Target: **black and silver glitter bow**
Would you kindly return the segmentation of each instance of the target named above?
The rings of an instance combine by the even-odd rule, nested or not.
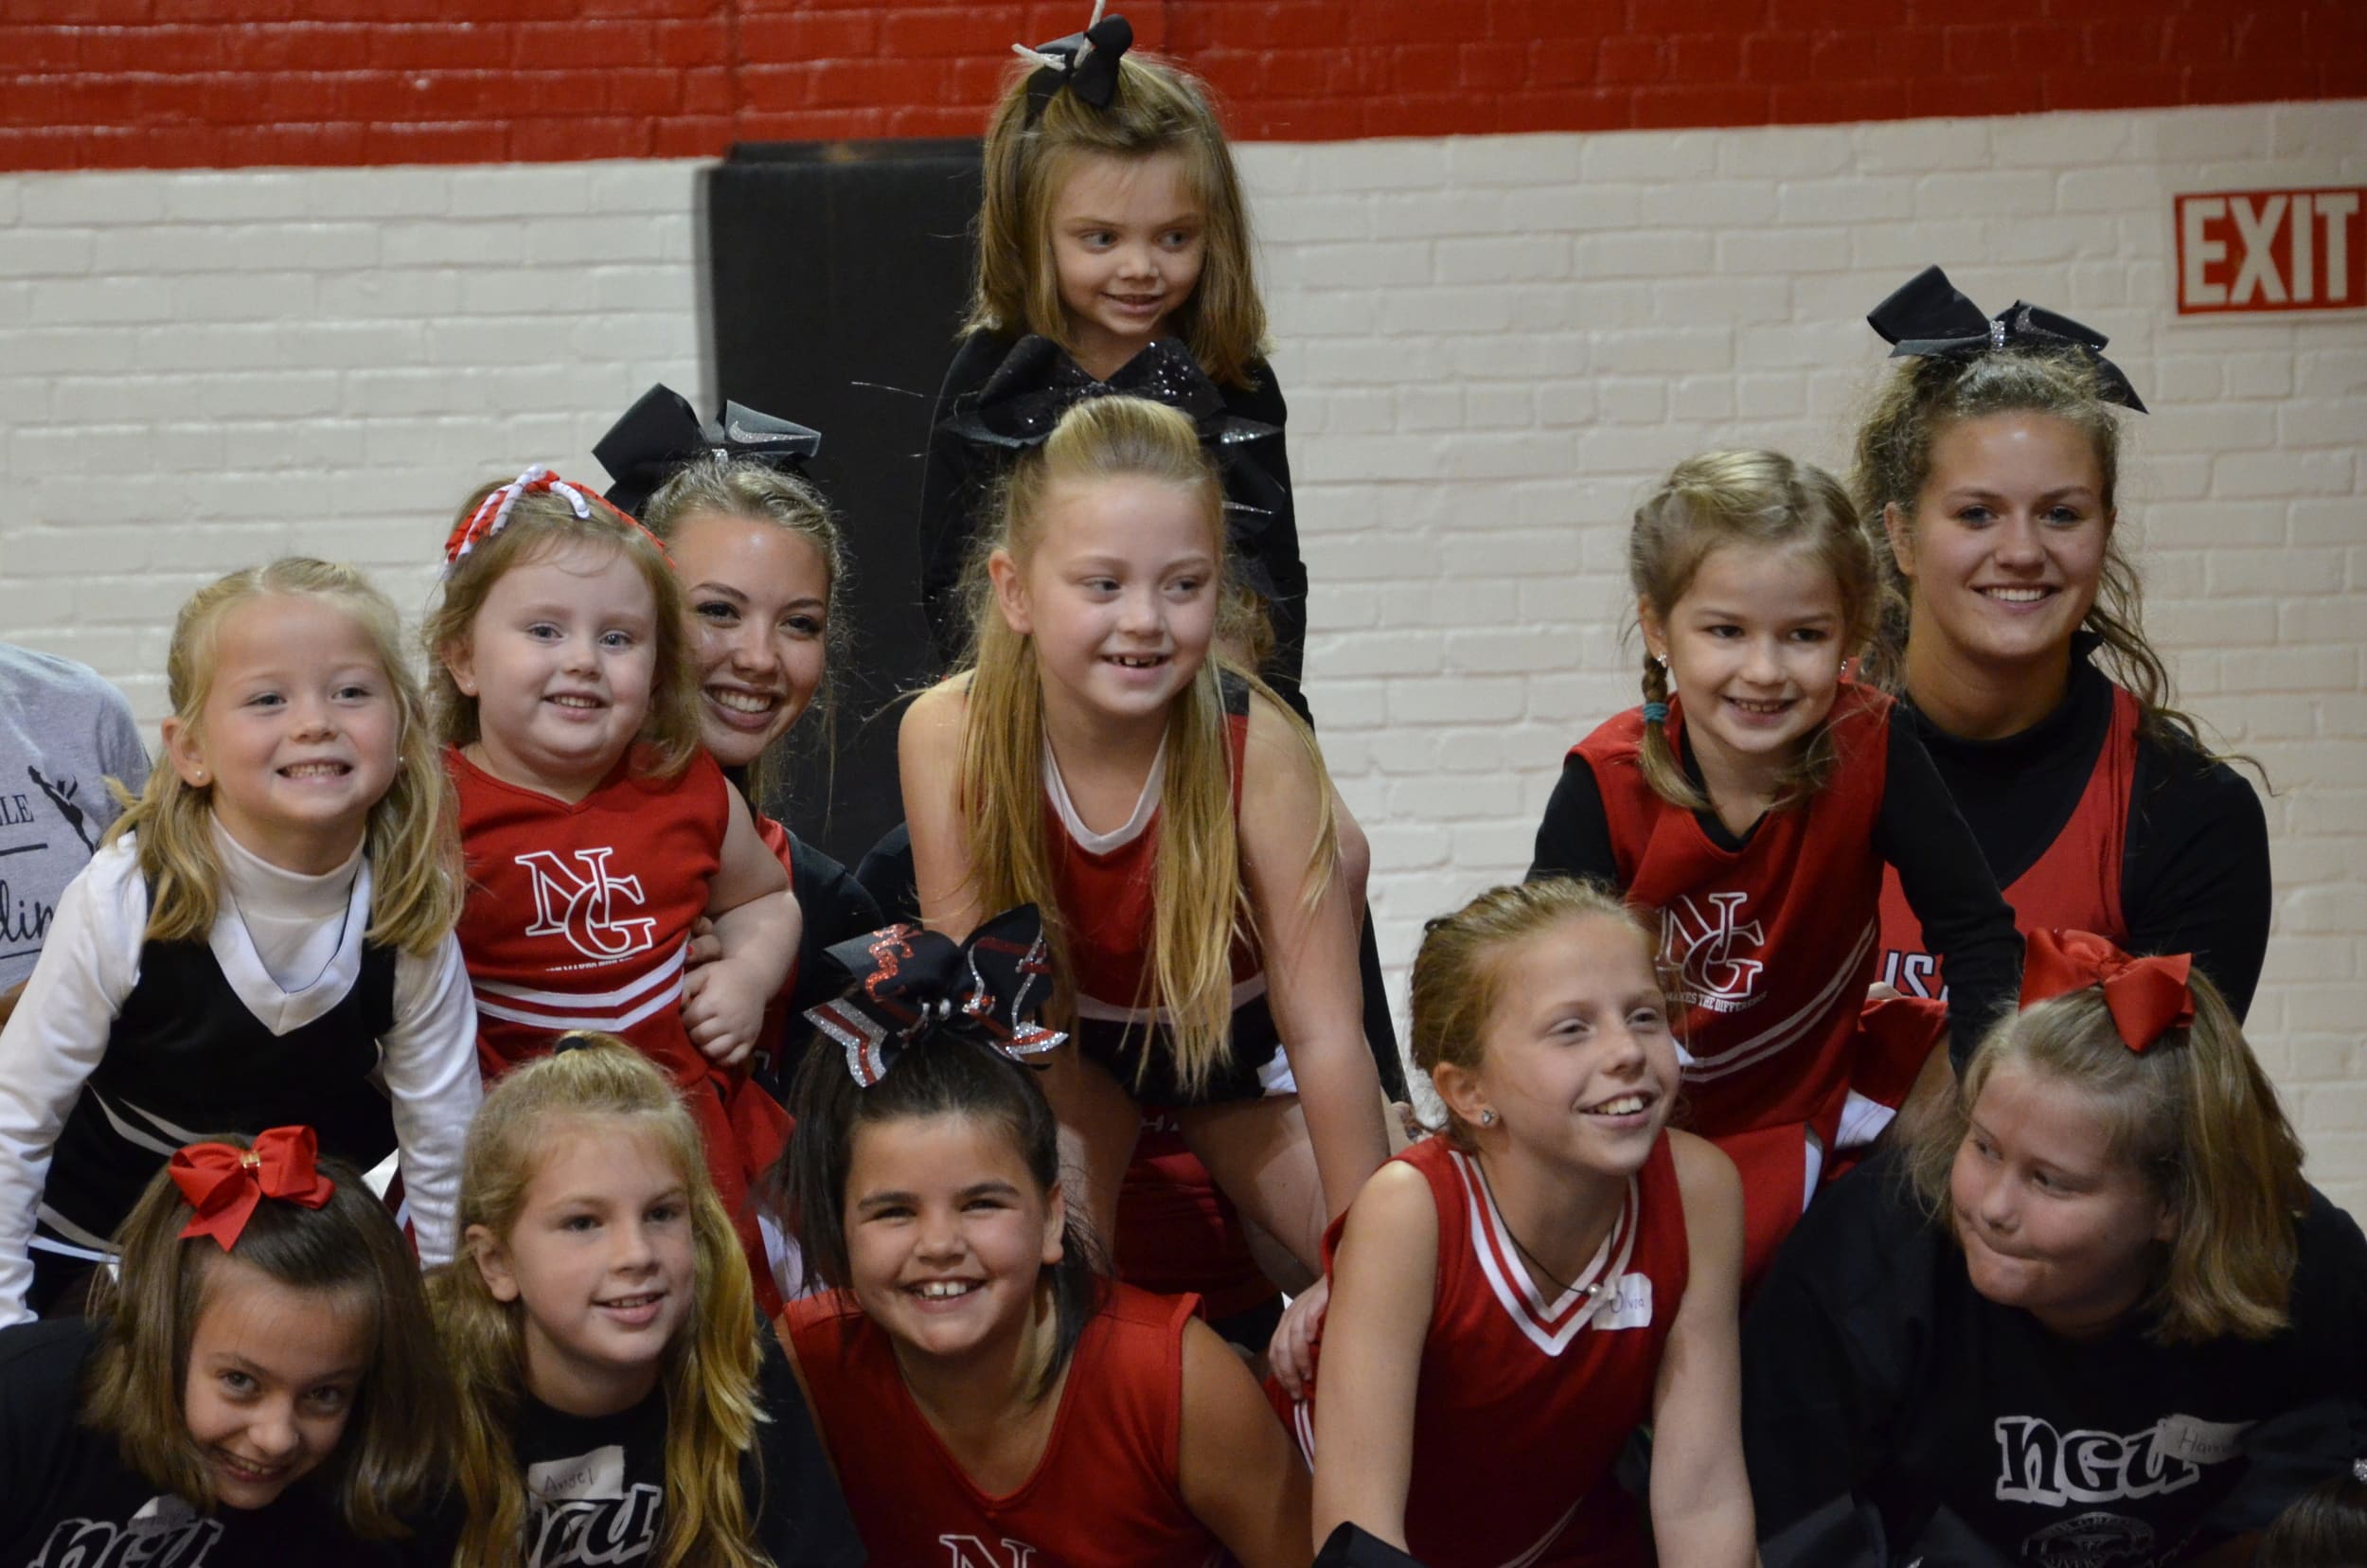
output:
[[[703,423],[688,400],[662,383],[651,387],[615,422],[594,448],[594,454],[614,481],[605,497],[617,508],[637,517],[651,495],[684,467],[710,455],[753,461],[804,478],[804,462],[817,454],[823,437],[808,427],[727,401],[720,419]]]
[[[847,975],[849,984],[840,998],[806,1011],[806,1018],[845,1049],[849,1073],[863,1088],[878,1083],[904,1051],[934,1041],[955,1039],[980,1043],[1021,1061],[1060,1044],[1067,1036],[1035,1022],[1034,1011],[1050,993],[1051,970],[1039,910],[1029,903],[1006,912],[982,925],[964,942],[903,922],[831,946],[825,954]]]

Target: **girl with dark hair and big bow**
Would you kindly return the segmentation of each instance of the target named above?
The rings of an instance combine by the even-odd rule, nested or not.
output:
[[[102,1277],[89,1315],[0,1328],[0,1563],[212,1563],[363,1564],[409,1559],[406,1521],[440,1483],[453,1410],[415,1257],[390,1214],[348,1165],[318,1158],[311,1129],[285,1127],[184,1147],[151,1181],[120,1232],[121,1269]]]
[[[1990,321],[1933,267],[1900,288],[1869,316],[1895,360],[1858,433],[1852,489],[1885,569],[1886,613],[1870,664],[1901,696],[1901,720],[1917,735],[1972,831],[2021,928],[2086,928],[2142,952],[2191,952],[2241,1020],[2251,1002],[2266,950],[2272,903],[2266,822],[2253,789],[2201,742],[2196,723],[2174,706],[2165,662],[2143,631],[2139,583],[2118,516],[2122,416],[2145,407],[2125,375],[2098,352],[2107,340],[2078,323],[2020,303]],[[1941,993],[1930,943],[1893,874],[1883,895],[1881,979],[1909,996]]]
[[[1198,1297],[1157,1295],[1108,1278],[1099,1242],[1064,1178],[1059,1125],[1031,1069],[1064,1038],[1034,1021],[1049,989],[1050,962],[1040,918],[1023,905],[981,924],[965,943],[901,925],[832,949],[857,983],[814,1019],[845,1047],[808,1054],[791,1097],[798,1130],[783,1164],[784,1204],[822,1292],[791,1302],[779,1327],[873,1561],[896,1564],[1014,1562],[1122,1568],[1197,1568],[1220,1559],[1252,1568],[1302,1568],[1310,1561],[1308,1472],[1240,1358],[1200,1318]]]
[[[1744,1440],[1767,1564],[1934,1562],[2064,1564],[2250,1561],[2248,1538],[2316,1479],[2347,1465],[2367,1439],[2367,1244],[2357,1223],[2303,1180],[2301,1147],[2221,992],[2190,957],[2132,958],[2089,933],[2033,933],[2020,1011],[1985,1037],[1946,1109],[1828,1193],[1792,1236],[1745,1319]]]

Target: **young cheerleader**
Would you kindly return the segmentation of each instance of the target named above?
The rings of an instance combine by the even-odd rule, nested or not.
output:
[[[1216,476],[1184,416],[1140,398],[1108,397],[1077,405],[1010,477],[1002,528],[977,584],[979,646],[975,667],[918,697],[903,720],[899,757],[922,910],[933,929],[961,937],[988,913],[1023,902],[1040,906],[1063,985],[1058,1017],[1080,1038],[1051,1057],[1043,1088],[1078,1148],[1083,1189],[1069,1195],[1106,1236],[1145,1105],[1173,1106],[1195,1150],[1246,1215],[1314,1268],[1322,1231],[1386,1154],[1378,1080],[1360,1028],[1353,911],[1338,878],[1328,786],[1310,732],[1222,651],[1219,589],[1226,561]]]
[[[938,398],[924,476],[920,526],[924,605],[946,666],[957,667],[970,650],[970,609],[961,587],[971,556],[995,534],[995,490],[1019,453],[1041,440],[1062,407],[1112,390],[1158,399],[1184,411],[1222,454],[1228,529],[1244,578],[1265,605],[1274,636],[1271,658],[1253,659],[1274,690],[1301,713],[1307,575],[1299,552],[1283,431],[1288,410],[1265,358],[1265,313],[1255,284],[1247,204],[1206,85],[1174,64],[1128,54],[1131,28],[1096,9],[1091,28],[1034,51],[1007,85],[987,135],[975,290],[964,336]]]
[[[1308,1564],[1307,1474],[1238,1357],[1196,1318],[1196,1298],[1157,1297],[1096,1274],[1097,1244],[1064,1198],[1058,1126],[1028,1068],[1048,1037],[1026,1017],[1047,970],[1032,910],[990,922],[960,952],[945,937],[901,926],[835,951],[858,980],[837,1010],[863,1010],[845,1055],[819,1050],[805,1060],[792,1099],[799,1128],[785,1167],[787,1198],[807,1259],[832,1292],[792,1303],[782,1327],[859,1523],[882,1563],[1052,1564],[1200,1568],[1224,1555],[1249,1568]]]
[[[479,1099],[469,991],[453,931],[461,893],[449,847],[450,798],[392,605],[351,568],[294,557],[219,579],[182,607],[169,654],[165,757],[62,902],[25,999],[0,1035],[0,1323],[74,1309],[116,1230],[172,1149],[194,1133],[299,1122],[316,1128],[325,1150],[369,1169],[400,1146],[411,1220],[425,1260],[450,1257],[461,1137]]]
[[[1947,965],[1949,1030],[1961,1053],[2010,1001],[2018,941],[1979,853],[1925,756],[1883,697],[1844,679],[1846,661],[1870,632],[1878,590],[1873,552],[1841,487],[1821,471],[1765,451],[1707,454],[1682,462],[1635,512],[1628,567],[1646,648],[1643,706],[1609,721],[1573,749],[1539,829],[1532,875],[1569,874],[1603,880],[1661,913],[1661,961],[1677,973],[1689,1125],[1722,1147],[1742,1169],[1748,1201],[1745,1280],[1753,1279],[1816,1189],[1828,1151],[1868,1141],[1889,1118],[1922,1062],[1871,1064],[1868,1094],[1855,1095],[1861,1007],[1874,976],[1881,869],[1892,864]]]
[[[1562,878],[1495,889],[1428,927],[1412,976],[1412,1049],[1447,1107],[1447,1127],[1384,1166],[1326,1238],[1332,1290],[1317,1388],[1298,1363],[1276,1368],[1304,1393],[1291,1414],[1313,1460],[1316,1538],[1351,1522],[1434,1568],[1504,1564],[1646,1564],[1653,1560],[1631,1502],[1611,1478],[1611,1463],[1639,1424],[1652,1424],[1651,1523],[1662,1559],[1689,1564],[1750,1564],[1753,1537],[1738,1434],[1735,1327],[1742,1203],[1733,1165],[1702,1139],[1665,1130],[1678,1084],[1677,1058],[1649,934],[1611,894]]]
[[[786,1134],[778,1107],[743,1067],[796,948],[799,916],[780,864],[756,835],[748,808],[702,748],[680,585],[659,544],[630,517],[540,468],[471,499],[448,540],[443,592],[423,631],[437,666],[432,683],[448,765],[457,785],[469,896],[458,931],[480,1016],[478,1053],[488,1078],[546,1051],[553,1032],[578,1026],[619,1033],[689,1090],[717,1188],[739,1229],[767,1301],[773,1280],[749,1191]],[[685,973],[692,925],[710,918],[721,955]]]
[[[179,1149],[139,1199],[121,1231],[122,1267],[100,1286],[89,1316],[0,1329],[0,1562],[59,1568],[80,1564],[367,1563],[397,1559],[407,1518],[439,1482],[452,1409],[416,1262],[393,1219],[348,1165],[318,1159],[311,1129],[284,1127]]]
[[[851,1568],[865,1559],[793,1378],[760,1316],[732,1227],[706,1176],[700,1129],[667,1078],[616,1037],[562,1036],[554,1054],[515,1070],[492,1088],[470,1137],[461,1207],[468,1256],[432,1281],[438,1324],[460,1390],[458,1568],[551,1568],[580,1563],[749,1568]]]
[[[685,400],[661,385],[643,398],[595,450],[620,478],[609,498],[632,511],[667,547],[685,593],[688,645],[698,674],[701,741],[750,805],[758,836],[782,863],[800,907],[804,931],[790,985],[768,1011],[759,1051],[771,1072],[786,1060],[785,1031],[805,1039],[801,1012],[828,998],[814,984],[823,949],[882,924],[880,908],[845,867],[763,812],[775,760],[810,711],[824,748],[834,745],[834,668],[845,658],[847,621],[841,602],[848,561],[837,521],[821,492],[803,476],[802,462],[819,448],[818,433],[731,404],[717,426],[701,426]]]
[[[1895,612],[1877,645],[1878,666],[1901,691],[1902,709],[1960,808],[2022,927],[2091,929],[2139,952],[2192,951],[2243,1016],[2258,979],[2271,916],[2269,849],[2263,807],[2247,781],[2200,744],[2194,722],[2172,707],[2166,666],[2143,633],[2138,585],[2116,518],[2121,410],[2144,410],[2124,374],[2097,352],[2106,340],[2077,323],[2020,303],[1992,323],[1931,267],[1894,294],[1868,318],[1899,358],[1859,433],[1853,489],[1869,526],[1877,526]],[[1906,994],[1938,994],[1930,951],[1895,876],[1885,877],[1881,977]]]
[[[1744,1438],[1767,1564],[1989,1560],[2039,1565],[2251,1562],[2249,1537],[2314,1480],[2350,1465],[2367,1425],[2367,1238],[2303,1178],[2301,1147],[2222,996],[2189,956],[2131,958],[2099,936],[2033,932],[2018,1013],[1993,1029],[1937,1114],[1838,1186],[1806,1219],[1761,1290],[1744,1327]]]

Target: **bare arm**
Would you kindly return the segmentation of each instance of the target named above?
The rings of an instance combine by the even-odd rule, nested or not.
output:
[[[701,1052],[722,1066],[736,1066],[747,1057],[760,1036],[764,1006],[781,989],[795,955],[802,928],[800,913],[780,863],[756,833],[748,808],[736,790],[724,790],[729,815],[718,870],[711,881],[707,910],[720,953],[714,961],[692,970],[685,981],[683,1022]]]
[[[1437,1264],[1437,1217],[1425,1179],[1409,1166],[1392,1164],[1374,1175],[1355,1203],[1336,1250],[1315,1416],[1313,1545],[1343,1523],[1353,1522],[1387,1542],[1404,1549],[1406,1502],[1411,1480],[1419,1365],[1433,1313]]]
[[[1202,1322],[1187,1322],[1183,1340],[1183,1403],[1178,1482],[1185,1504],[1244,1568],[1306,1568],[1313,1557],[1308,1536],[1308,1478],[1305,1465],[1241,1359]]]
[[[906,711],[899,734],[899,775],[914,864],[916,890],[924,924],[957,940],[965,938],[984,918],[971,888],[968,833],[959,807],[958,783],[967,704],[966,682],[960,676],[919,695]]]
[[[1327,793],[1303,745],[1277,707],[1261,697],[1253,703],[1244,766],[1240,831],[1245,872],[1262,941],[1271,1008],[1296,1081],[1329,1218],[1344,1214],[1367,1178],[1388,1156],[1378,1073],[1363,1039],[1356,912],[1341,878],[1334,877],[1311,902],[1306,897]]]
[[[1753,1518],[1740,1436],[1740,1372],[1737,1316],[1742,1231],[1742,1187],[1732,1163],[1709,1143],[1681,1131],[1669,1133],[1689,1236],[1689,1281],[1666,1343],[1656,1381],[1650,1503],[1655,1534],[1663,1560],[1685,1568],[1740,1568],[1757,1562]]]

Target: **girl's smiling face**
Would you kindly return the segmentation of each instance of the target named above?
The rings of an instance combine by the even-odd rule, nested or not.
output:
[[[1665,661],[1695,754],[1709,775],[1767,785],[1789,764],[1829,713],[1838,694],[1848,624],[1841,584],[1808,547],[1733,542],[1711,548],[1664,618],[1646,600],[1637,609],[1648,651]]]
[[[543,1402],[575,1415],[598,1416],[632,1408],[656,1385],[664,1354],[695,1308],[696,1262],[689,1187],[662,1138],[626,1118],[578,1116],[561,1119],[543,1136],[540,1157],[518,1216],[506,1239],[472,1225],[466,1240],[490,1292],[499,1302],[522,1301],[527,1386]]]
[[[186,1420],[221,1502],[229,1507],[259,1510],[328,1458],[340,1442],[371,1360],[377,1329],[376,1309],[366,1292],[354,1289],[304,1289],[288,1285],[233,1256],[215,1256],[205,1270],[200,1307],[188,1347],[183,1399]]]
[[[399,765],[401,723],[398,696],[373,639],[362,623],[331,600],[309,596],[267,595],[243,601],[224,613],[216,631],[211,681],[196,725],[169,718],[162,728],[167,756],[186,785],[207,791],[215,818],[242,846],[283,869],[317,875],[339,866],[362,843],[371,811],[390,788]]]
[[[811,542],[772,522],[702,510],[677,524],[669,545],[689,612],[689,648],[699,672],[702,741],[718,762],[727,767],[747,766],[792,726],[810,704],[824,678],[830,585],[828,564]]]
[[[2154,1250],[2176,1236],[2175,1217],[2143,1172],[2113,1151],[2107,1109],[2079,1086],[2016,1060],[1995,1066],[1984,1081],[1950,1171],[1951,1218],[1974,1289],[1993,1302],[2028,1310],[2052,1331],[2073,1338],[2108,1330],[2140,1301],[2154,1281]]]
[[[1205,255],[1205,215],[1190,189],[1182,153],[1157,152],[1145,155],[1082,153],[1070,164],[1049,215],[1049,242],[1061,305],[1075,357],[1091,373],[1104,380],[1156,338],[1170,315],[1188,300],[1199,280]]]
[[[931,1357],[958,1359],[1006,1340],[1027,1323],[1042,1271],[1061,1259],[1064,1207],[1060,1191],[1040,1187],[1007,1128],[993,1120],[958,1112],[859,1124],[852,1137],[843,1217],[852,1291],[867,1315],[902,1345]]]
[[[1894,559],[1910,582],[1913,638],[1946,649],[1953,665],[2010,666],[2066,657],[2071,637],[2097,598],[2114,517],[2104,502],[2101,468],[2091,439],[2070,420],[2045,413],[2012,411],[1955,420],[1931,438],[1930,471],[1910,520],[1890,507],[1884,518]]]

